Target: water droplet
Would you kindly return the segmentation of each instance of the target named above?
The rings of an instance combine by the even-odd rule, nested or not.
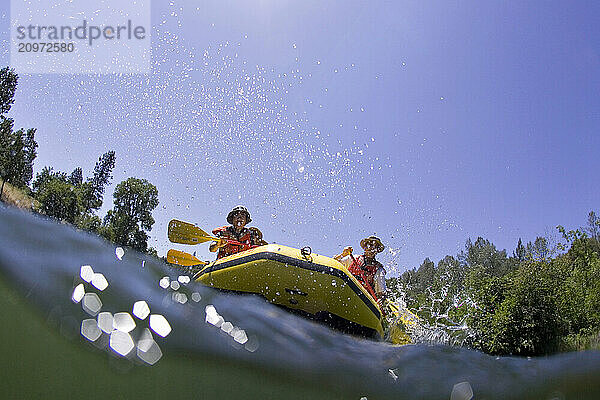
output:
[[[121,247],[117,247],[115,250],[116,257],[120,260],[121,260],[125,253],[124,249]]]
[[[93,268],[89,265],[82,265],[80,269],[80,275],[83,280],[89,283],[93,279],[94,273]]]
[[[160,287],[164,288],[165,289],[169,287],[170,283],[170,278],[167,276],[166,276],[162,278],[161,279],[159,282]]]
[[[471,385],[467,382],[462,382],[454,385],[451,395],[450,400],[471,400],[473,397],[473,391]]]
[[[154,365],[155,363],[159,361],[162,356],[162,352],[159,347],[157,343],[153,340],[151,332],[147,329],[146,329],[137,344],[137,356],[143,361],[150,365]]]
[[[241,344],[245,344],[248,340],[248,338],[245,331],[243,330],[239,330],[233,335],[233,339],[238,343]]]
[[[111,313],[109,312],[100,312],[97,317],[98,323],[98,327],[104,332],[108,334],[110,334],[114,329],[113,321],[113,317]]]
[[[188,298],[186,294],[182,293],[174,293],[174,301],[175,301],[181,304],[185,304],[188,300]]]
[[[125,312],[121,312],[115,314],[113,318],[113,327],[117,330],[127,333],[132,331],[136,326],[135,322],[129,313]]]
[[[83,298],[85,294],[84,285],[82,284],[80,284],[75,287],[75,288],[72,295],[72,299],[75,303],[79,303]]]
[[[220,329],[227,333],[231,332],[233,328],[233,326],[231,322],[225,322],[221,325]]]
[[[144,301],[138,301],[134,303],[133,308],[133,313],[138,319],[143,320],[150,314],[150,310],[148,304]]]
[[[90,341],[94,342],[100,337],[102,333],[94,319],[87,319],[82,321],[81,328],[81,335]]]
[[[82,307],[84,311],[93,316],[96,316],[101,309],[102,303],[100,299],[97,294],[93,293],[86,293],[83,298],[82,303]]]
[[[205,309],[206,316],[205,321],[217,327],[220,327],[224,320],[217,312],[214,306],[212,305],[208,305]]]
[[[118,354],[122,356],[129,354],[134,347],[134,342],[129,333],[123,332],[118,330],[114,330],[110,335],[109,345],[111,349]]]
[[[94,275],[91,281],[91,284],[95,287],[101,291],[105,290],[108,286],[109,285],[106,279],[103,274],[99,273],[94,273]]]
[[[166,337],[170,333],[172,329],[170,325],[165,317],[159,314],[154,314],[150,316],[149,323],[151,329],[161,337]]]
[[[254,336],[250,337],[252,338],[248,338],[247,342],[245,343],[244,348],[248,351],[253,353],[254,352],[259,348],[259,343],[256,337]]]

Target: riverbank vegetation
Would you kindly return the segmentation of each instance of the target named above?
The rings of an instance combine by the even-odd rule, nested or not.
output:
[[[146,180],[132,177],[118,184],[113,194],[114,208],[108,211],[105,217],[101,218],[98,213],[103,205],[105,191],[112,179],[112,172],[116,164],[116,153],[110,150],[100,156],[90,176],[84,178],[83,168],[78,167],[68,174],[46,166],[33,178],[34,162],[37,156],[36,128],[14,130],[14,120],[6,115],[12,107],[18,83],[18,75],[10,68],[1,68],[0,76],[0,201],[39,213],[87,231],[94,232],[118,245],[131,247],[139,251],[156,255],[156,251],[148,245],[148,234],[154,223],[152,212],[158,205],[158,189]]]
[[[34,198],[29,195],[23,190],[15,187],[9,183],[6,182],[0,178],[0,187],[2,187],[0,198],[0,201],[13,206],[19,208],[26,210],[32,210],[36,208],[39,204]]]
[[[589,212],[587,226],[569,231],[561,226],[556,227],[561,238],[553,245],[549,238],[539,237],[525,245],[519,240],[512,254],[497,249],[492,242],[480,237],[473,242],[468,240],[463,251],[455,256],[446,256],[436,264],[428,258],[418,267],[389,280],[390,287],[395,288],[395,295],[403,298],[408,307],[433,326],[443,324],[461,327],[468,334],[463,344],[490,354],[503,355],[538,356],[557,352],[599,348],[600,338],[600,220],[595,212]]]

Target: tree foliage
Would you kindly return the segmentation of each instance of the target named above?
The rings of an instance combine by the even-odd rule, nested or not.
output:
[[[112,178],[112,170],[114,169],[116,158],[114,151],[109,151],[101,156],[95,166],[93,175],[87,179],[85,183],[81,183],[81,203],[84,213],[90,213],[99,209],[103,203],[103,197],[106,187]]]
[[[597,240],[595,241],[600,241],[600,218],[596,215],[594,211],[591,211],[588,215],[588,224],[587,231],[592,239]]]
[[[51,179],[44,185],[42,190],[36,194],[36,198],[40,203],[40,211],[44,214],[68,223],[75,224],[76,220],[80,213],[78,206],[78,202],[76,190],[72,185],[65,181],[60,179]]]
[[[33,176],[33,164],[36,157],[38,144],[35,140],[35,129],[21,129],[14,131],[14,121],[10,118],[5,117],[4,114],[9,111],[14,101],[14,97],[17,87],[18,77],[12,69],[4,68],[0,70],[0,176],[2,180],[10,183],[19,188],[26,188],[29,184]]]
[[[14,102],[14,96],[16,91],[18,80],[18,75],[14,71],[14,70],[7,67],[0,69],[0,116],[8,112]]]
[[[101,232],[106,237],[110,240],[122,246],[128,246],[140,251],[145,252],[149,250],[147,244],[148,236],[146,232],[151,230],[154,223],[152,212],[158,205],[158,192],[157,188],[145,179],[130,178],[118,184],[113,195],[114,199],[114,208],[108,212],[104,220],[104,227]]]
[[[82,229],[97,232],[101,225],[101,219],[94,214],[102,205],[104,192],[112,176],[111,174],[115,164],[115,151],[109,151],[101,156],[94,169],[94,174],[84,182],[82,168],[78,167],[70,174],[54,170],[50,167],[45,167],[36,177],[32,185],[33,196],[40,202],[40,211],[44,214],[75,225]],[[59,191],[65,194],[65,197],[55,196]]]
[[[513,253],[513,257],[515,258],[517,262],[521,262],[525,261],[526,257],[526,249],[522,242],[521,238],[519,238],[516,249]]]
[[[463,251],[458,254],[458,260],[448,256],[432,267],[433,263],[428,259],[417,269],[407,271],[395,280],[404,292],[407,305],[418,312],[421,317],[432,318],[432,304],[439,305],[435,311],[467,322],[470,334],[467,345],[491,354],[536,355],[548,354],[561,350],[572,350],[584,347],[585,339],[600,334],[600,243],[596,237],[597,217],[591,211],[586,228],[568,231],[559,226],[558,230],[563,235],[562,252],[557,254],[547,238],[539,237],[525,246],[520,238],[511,258],[505,251],[500,251],[488,240],[479,237],[474,243],[468,240]]]

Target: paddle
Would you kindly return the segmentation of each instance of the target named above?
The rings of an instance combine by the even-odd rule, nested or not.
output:
[[[169,222],[168,231],[168,237],[171,242],[183,244],[194,245],[210,241],[218,241],[222,239],[209,234],[193,224],[174,219]],[[224,239],[229,243],[244,246],[240,242],[228,239]]]
[[[395,317],[399,317],[399,307],[394,303],[390,300],[386,298],[385,301],[385,303],[388,307],[392,313]]]
[[[168,237],[171,242],[185,244],[193,245],[209,241],[217,241],[220,239],[210,235],[198,227],[192,224],[174,219],[169,222],[168,231]]]
[[[418,316],[406,308],[400,311],[399,306],[395,303],[388,299],[386,299],[386,304],[393,314],[395,318],[399,318],[407,327],[413,327],[418,326],[421,320]]]
[[[188,267],[208,264],[208,262],[202,261],[190,254],[185,252],[172,249],[170,249],[167,254],[167,263],[174,264]]]

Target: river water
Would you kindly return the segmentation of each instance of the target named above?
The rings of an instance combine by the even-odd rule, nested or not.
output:
[[[1,398],[158,398],[355,399],[600,399],[600,352],[580,352],[541,358],[494,357],[463,348],[425,345],[394,346],[348,336],[288,313],[257,298],[223,294],[189,281],[187,277],[152,258],[127,249],[120,249],[92,235],[38,216],[0,206],[0,340],[3,377],[0,381]]]

